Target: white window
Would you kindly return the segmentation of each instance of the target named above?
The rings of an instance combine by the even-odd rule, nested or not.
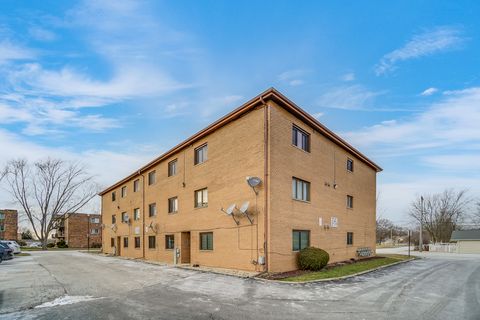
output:
[[[168,199],[168,213],[176,213],[178,210],[178,199],[177,197],[173,197]]]
[[[125,187],[124,185],[121,189],[121,196],[122,198],[126,197],[127,191],[126,185]]]
[[[293,199],[305,201],[310,201],[310,182],[309,182],[293,177],[292,180],[292,195]]]
[[[153,204],[149,204],[149,217],[151,217],[155,216],[157,212],[156,209],[156,203],[151,203]]]
[[[93,218],[90,218],[90,222],[96,224],[100,223],[100,219],[95,217],[91,217]]]
[[[129,219],[128,214],[127,212],[123,212],[122,215],[122,222],[128,222]]]
[[[152,171],[148,173],[148,183],[149,185],[153,185],[155,183],[156,179],[155,171]]]
[[[133,192],[138,192],[139,190],[139,179],[135,179],[137,180],[134,180],[133,185]]]
[[[140,210],[139,208],[135,208],[134,211],[134,220],[140,220]]]
[[[91,234],[96,235],[100,234],[99,233],[99,229],[91,229]]]
[[[207,144],[205,144],[195,149],[194,163],[195,165],[198,164],[205,162],[207,159]]]
[[[177,174],[177,159],[174,160],[169,162],[168,165],[168,177],[173,176]]]
[[[198,208],[207,207],[208,205],[208,189],[206,188],[198,190],[195,191],[195,207]]]

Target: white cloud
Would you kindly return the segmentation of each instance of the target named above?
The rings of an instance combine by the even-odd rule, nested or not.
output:
[[[480,110],[480,87],[475,87],[464,90],[452,92],[448,95],[443,96],[441,100],[428,106],[423,113],[418,114],[409,119],[386,122],[345,134],[348,140],[361,148],[373,149],[376,154],[384,156],[403,154],[409,154],[423,150],[429,150],[448,147],[457,149],[463,146],[467,147],[480,142]]]
[[[355,73],[351,72],[349,73],[347,73],[342,76],[341,79],[342,80],[346,82],[354,81],[356,77],[355,78]]]
[[[360,85],[353,85],[349,86],[344,86],[332,88],[326,92],[317,100],[317,104],[322,107],[355,110],[359,110],[366,109],[372,106],[374,99],[378,96],[383,94],[383,92],[377,92],[371,91]]]
[[[298,86],[304,84],[305,82],[303,78],[306,75],[311,71],[304,69],[296,69],[292,70],[286,71],[278,75],[278,80],[291,86]]]
[[[423,96],[428,96],[432,95],[437,92],[438,92],[438,89],[433,87],[431,87],[425,90],[420,94]]]
[[[55,33],[51,31],[38,26],[34,26],[36,27],[30,27],[28,31],[31,37],[39,41],[45,41],[47,42],[55,40],[57,37]]]
[[[26,60],[31,59],[35,57],[34,51],[15,44],[7,40],[3,40],[0,44],[0,64],[16,60]]]
[[[462,36],[461,32],[457,27],[443,26],[416,35],[402,47],[391,52],[383,56],[380,62],[375,67],[375,71],[378,76],[394,70],[398,62],[430,55],[459,47],[465,40]]]

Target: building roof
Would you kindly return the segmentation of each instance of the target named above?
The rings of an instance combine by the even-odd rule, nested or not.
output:
[[[242,105],[182,142],[128,176],[100,192],[99,195],[103,195],[142,173],[154,166],[163,160],[178,152],[227,124],[237,119],[241,116],[259,106],[265,104],[265,100],[272,100],[285,109],[311,126],[319,132],[338,145],[351,153],[378,172],[382,171],[382,168],[379,166],[322,124],[312,116],[294,103],[274,88],[270,88]]]
[[[480,242],[480,229],[476,229],[478,230],[457,230],[453,231],[451,237],[450,241],[467,240],[479,240]]]

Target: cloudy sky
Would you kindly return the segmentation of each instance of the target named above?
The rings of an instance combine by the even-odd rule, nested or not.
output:
[[[480,196],[480,72],[480,3],[469,1],[375,1],[370,2],[268,1],[151,1],[4,1],[0,5],[0,165],[12,157],[25,157],[32,160],[49,156],[83,160],[104,187],[109,185],[268,87],[275,87],[385,168],[377,179],[380,197],[379,214],[400,223],[405,223],[407,206],[415,195],[451,188],[468,188],[472,196]],[[3,194],[0,198],[0,207],[11,206]]]

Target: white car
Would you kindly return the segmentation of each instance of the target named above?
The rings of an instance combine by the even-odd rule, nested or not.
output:
[[[21,248],[19,244],[15,241],[5,240],[0,242],[7,244],[9,248],[11,248],[12,249],[14,254],[22,253],[21,252]]]

